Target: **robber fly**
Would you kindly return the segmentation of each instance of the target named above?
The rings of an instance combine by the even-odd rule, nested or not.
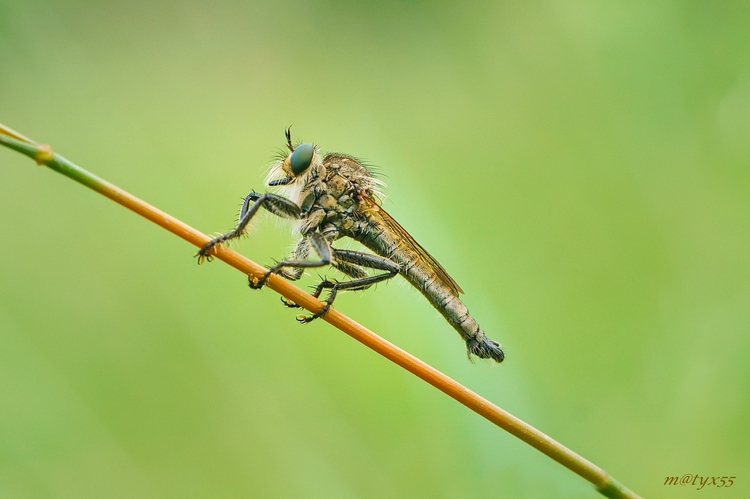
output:
[[[505,356],[500,344],[486,337],[459,297],[463,291],[440,264],[395,220],[380,206],[382,195],[378,189],[384,185],[361,162],[346,154],[332,153],[321,156],[319,147],[306,143],[293,145],[289,128],[285,131],[287,152],[272,167],[267,178],[267,186],[280,188],[285,195],[250,192],[244,199],[235,229],[217,237],[200,249],[196,255],[201,263],[210,257],[210,250],[216,245],[241,237],[260,207],[279,217],[296,220],[301,237],[290,257],[277,263],[260,279],[250,277],[250,288],[261,289],[270,274],[276,273],[290,280],[298,280],[305,269],[331,265],[352,279],[345,281],[322,279],[312,294],[318,298],[325,289],[330,291],[322,309],[309,316],[297,316],[300,323],[307,323],[322,316],[329,310],[339,291],[362,290],[400,274],[423,294],[465,340],[468,353],[502,362]],[[344,237],[349,237],[359,242],[375,254],[335,248],[331,244]],[[286,306],[295,307],[299,306],[283,299]]]

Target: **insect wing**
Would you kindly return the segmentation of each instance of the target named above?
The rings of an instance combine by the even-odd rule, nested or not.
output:
[[[455,296],[464,291],[461,288],[434,257],[427,252],[401,225],[370,197],[365,194],[361,193],[361,195],[371,207],[373,212],[377,213],[386,225],[393,233],[397,234],[403,243],[417,253],[427,268],[434,272],[440,282],[451,290]]]

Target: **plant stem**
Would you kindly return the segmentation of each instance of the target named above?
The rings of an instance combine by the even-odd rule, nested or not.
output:
[[[542,452],[595,485],[601,494],[610,498],[639,499],[639,496],[615,480],[605,471],[535,428],[500,408],[436,369],[377,335],[340,312],[332,308],[321,318],[351,337],[415,375],[505,430]],[[81,168],[60,155],[53,152],[49,146],[39,144],[0,124],[0,144],[7,146],[92,189],[148,219],[192,244],[200,248],[211,240],[208,236],[114,185]],[[281,277],[272,274],[266,282],[266,286],[313,313],[324,307],[322,302]],[[224,246],[216,245],[212,252],[214,256],[244,273],[259,278],[266,272],[265,268]]]

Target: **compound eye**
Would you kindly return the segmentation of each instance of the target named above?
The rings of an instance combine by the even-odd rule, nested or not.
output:
[[[291,168],[294,175],[297,176],[303,173],[311,164],[314,152],[314,147],[310,144],[299,144],[294,150],[291,155]]]

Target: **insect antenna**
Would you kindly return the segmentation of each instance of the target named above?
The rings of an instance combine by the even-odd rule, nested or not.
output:
[[[291,135],[291,125],[285,129],[285,136],[287,141],[287,145],[288,149],[292,152],[294,151],[294,147],[292,146]]]

